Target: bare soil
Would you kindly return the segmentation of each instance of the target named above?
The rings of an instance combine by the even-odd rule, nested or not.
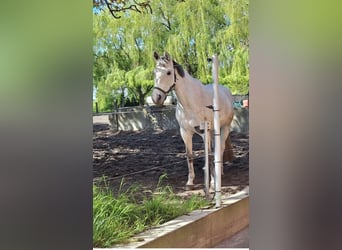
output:
[[[204,145],[200,136],[194,134],[193,141],[194,152],[197,157],[194,161],[195,174],[196,174],[194,191],[185,191],[185,185],[187,180],[188,170],[185,152],[185,147],[178,130],[174,130],[156,131],[152,130],[136,131],[113,131],[108,125],[102,124],[94,124],[93,129],[93,181],[99,185],[103,184],[103,177],[116,193],[119,189],[123,178],[124,188],[137,185],[145,191],[153,190],[157,187],[160,176],[167,174],[161,183],[170,185],[175,193],[182,195],[187,195],[191,193],[203,193],[204,173],[203,169],[204,163]],[[234,194],[249,185],[249,135],[234,132],[230,133],[234,154],[236,158],[233,162],[224,165],[224,174],[222,177],[222,191],[224,195]]]

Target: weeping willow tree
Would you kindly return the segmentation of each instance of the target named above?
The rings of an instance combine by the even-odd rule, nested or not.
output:
[[[229,86],[233,93],[238,94],[244,94],[248,93],[249,81],[249,38],[248,40],[249,32],[248,27],[249,23],[248,8],[248,1],[244,0],[238,1],[222,1],[223,8],[226,13],[225,18],[229,24],[229,26],[221,30],[217,34],[217,48],[219,52],[221,65],[220,70],[220,81],[225,85]]]
[[[152,55],[155,50],[159,52],[167,51],[192,75],[206,84],[212,82],[211,65],[206,59],[214,54],[218,54],[220,63],[220,83],[229,87],[234,94],[247,94],[249,83],[248,55],[249,51],[248,32],[248,0],[164,0],[160,1],[152,0],[149,2],[152,12],[124,12],[119,19],[114,18],[109,12],[94,12],[94,67],[93,72],[94,86],[97,90],[96,97],[100,110],[109,110],[113,105],[138,104],[143,105],[145,99],[153,87],[153,75],[154,61]]]

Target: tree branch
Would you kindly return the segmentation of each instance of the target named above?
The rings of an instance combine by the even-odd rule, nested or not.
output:
[[[134,11],[141,13],[146,12],[152,14],[152,9],[150,5],[150,0],[146,0],[142,2],[138,2],[137,0],[93,0],[93,6],[94,8],[98,8],[100,10],[108,9],[112,16],[116,19],[122,18],[121,17],[120,12],[125,12],[129,10]]]
[[[166,27],[168,27],[166,28],[170,31],[172,30],[171,28],[171,24],[169,18],[166,17],[161,7],[158,9],[160,9],[162,16],[163,19],[167,22],[166,25],[163,21],[162,24]]]

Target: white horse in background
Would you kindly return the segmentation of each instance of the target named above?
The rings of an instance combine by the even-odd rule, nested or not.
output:
[[[155,84],[152,96],[153,103],[161,106],[164,102],[168,93],[174,89],[177,98],[176,117],[180,127],[180,133],[185,145],[189,172],[186,187],[188,190],[193,188],[195,175],[193,165],[194,154],[193,156],[192,138],[194,133],[199,134],[204,141],[204,130],[200,130],[200,126],[202,122],[207,121],[211,123],[213,129],[213,110],[209,108],[213,106],[213,85],[204,85],[198,80],[189,75],[177,62],[172,59],[170,55],[166,52],[160,57],[157,52],[154,52],[154,58],[156,61],[156,68],[154,69],[155,79]],[[229,89],[219,84],[219,98],[221,145],[221,155],[224,162],[233,160],[234,158],[229,138],[230,126],[234,114],[233,103],[233,98]],[[212,160],[210,166],[211,172],[211,186],[213,186],[214,180],[213,165]],[[213,139],[213,134],[210,134],[209,142]],[[211,150],[209,146],[209,153]]]

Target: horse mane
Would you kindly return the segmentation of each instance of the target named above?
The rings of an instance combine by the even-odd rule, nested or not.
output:
[[[175,61],[173,59],[173,64],[175,69],[176,69],[178,74],[182,77],[186,76],[185,75],[185,72],[182,66]]]

